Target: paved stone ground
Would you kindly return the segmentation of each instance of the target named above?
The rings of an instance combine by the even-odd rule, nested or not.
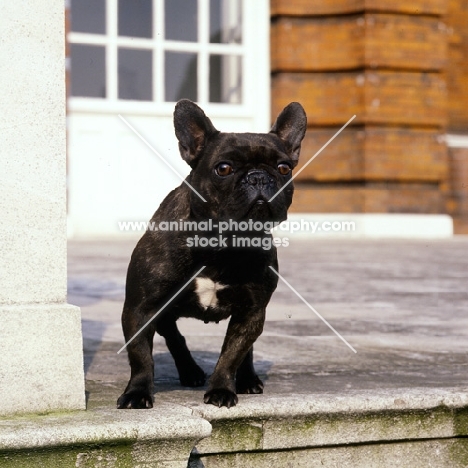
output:
[[[468,237],[457,237],[452,240],[436,241],[342,240],[291,240],[290,246],[279,251],[281,275],[358,351],[354,354],[336,335],[281,282],[269,306],[265,328],[255,347],[256,368],[264,381],[266,394],[312,394],[326,392],[343,394],[362,390],[422,387],[431,388],[468,387]],[[120,322],[127,264],[136,240],[121,241],[69,241],[69,302],[82,308],[86,381],[89,407],[114,406],[129,377],[129,368],[125,353],[116,354],[123,344]],[[213,324],[187,319],[179,322],[194,357],[207,373],[211,373],[218,357],[227,323]],[[176,369],[161,337],[155,335],[156,397],[160,402],[201,402],[204,389],[181,388],[178,384]],[[259,396],[240,396],[245,399]]]

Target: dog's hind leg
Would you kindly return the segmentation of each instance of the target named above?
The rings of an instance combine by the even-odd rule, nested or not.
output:
[[[236,394],[259,394],[263,393],[263,389],[264,387],[263,383],[258,376],[255,371],[253,363],[253,347],[251,347],[249,351],[237,370],[236,377]]]
[[[203,386],[206,380],[206,376],[203,370],[196,363],[187,347],[185,338],[179,331],[175,320],[168,314],[161,317],[156,320],[156,330],[161,336],[165,338],[166,344],[175,362],[176,367],[178,371],[180,382],[182,386],[193,387]]]

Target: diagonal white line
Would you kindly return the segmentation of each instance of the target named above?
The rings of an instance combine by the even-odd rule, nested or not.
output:
[[[159,158],[161,160],[186,184],[202,201],[206,202],[205,198],[181,175],[178,172],[158,151],[137,131],[121,114],[118,114],[119,118],[143,141]]]
[[[285,184],[283,186],[275,195],[268,200],[269,203],[296,178],[315,158],[350,124],[356,117],[356,115],[350,118],[346,124],[344,124],[342,128],[335,133],[333,137],[332,137],[307,161],[301,169],[297,171],[293,177]]]
[[[332,325],[307,302],[298,291],[293,288],[286,279],[281,276],[272,266],[268,266],[288,287],[303,301],[306,306],[310,309],[330,328],[354,353],[358,353],[357,352],[342,335],[335,330]]]
[[[116,354],[120,354],[128,345],[131,342],[148,326],[150,322],[156,318],[179,294],[187,287],[190,283],[206,266],[202,266],[199,271],[192,276],[165,304],[141,327],[129,341],[125,343],[125,344]]]

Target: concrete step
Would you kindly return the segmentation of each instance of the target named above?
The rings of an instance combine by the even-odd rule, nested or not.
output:
[[[468,467],[468,389],[458,388],[444,389],[412,388],[400,389],[288,395],[241,395],[239,405],[230,409],[201,404],[198,390],[182,406],[180,392],[167,393],[151,410],[123,410],[96,408],[83,412],[19,417],[0,420],[0,467],[29,467],[87,467],[124,468],[128,467],[193,468],[334,467]]]
[[[188,458],[192,449],[200,439],[208,437],[211,432],[211,424],[199,416],[193,416],[191,410],[177,405],[161,405],[151,410],[141,410],[93,409],[88,411],[37,416],[33,415],[0,420],[0,467],[5,468],[76,468],[125,468],[129,467],[186,468]]]
[[[127,263],[134,243],[103,242],[72,243],[69,250],[70,302],[82,307],[86,387],[88,394],[88,411],[80,413],[0,420],[0,467],[96,467],[112,468],[131,467],[250,468],[355,467],[468,468],[468,376],[466,358],[468,351],[467,238],[450,241],[377,241],[295,242],[279,253],[282,274],[359,352],[353,353],[285,286],[280,284],[268,309],[264,332],[254,346],[255,368],[265,384],[265,395],[240,395],[237,408],[221,409],[202,404],[204,389],[181,389],[173,361],[161,337],[154,338],[156,404],[152,410],[117,411],[114,404],[127,383],[130,371],[125,353],[117,354],[123,343],[120,321]],[[226,323],[204,325],[201,321],[180,320],[179,326],[195,359],[209,376],[213,371],[224,339]]]
[[[193,467],[239,468],[244,467],[266,468],[277,467],[293,468],[330,467],[468,467],[468,459],[468,391],[459,389],[444,390],[424,388],[357,392],[345,392],[341,395],[323,394],[263,398],[259,396],[251,396],[231,410],[201,406],[194,410],[211,423],[213,428],[211,436],[199,442],[196,448],[197,452],[192,454]]]

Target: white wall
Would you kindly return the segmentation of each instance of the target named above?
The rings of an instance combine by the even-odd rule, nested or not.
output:
[[[168,192],[182,182],[139,139],[119,118],[119,113],[125,118],[184,176],[188,173],[188,166],[180,159],[172,121],[174,103],[160,103],[121,101],[105,99],[70,98],[68,118],[68,230],[70,237],[120,236],[118,221],[132,220],[147,221],[152,215]],[[243,0],[244,24],[243,47],[245,47],[243,105],[217,104],[202,104],[203,109],[219,130],[264,132],[269,130],[270,121],[269,0]]]

